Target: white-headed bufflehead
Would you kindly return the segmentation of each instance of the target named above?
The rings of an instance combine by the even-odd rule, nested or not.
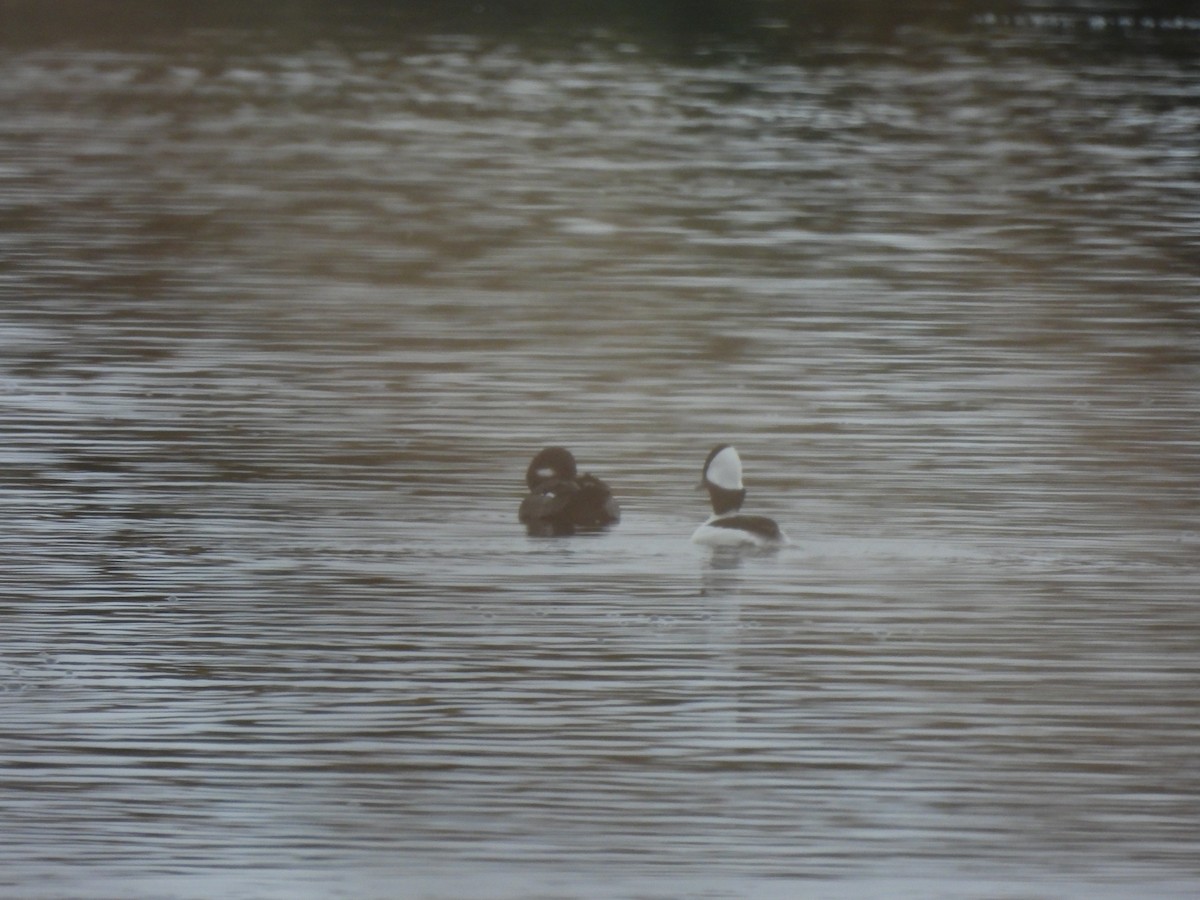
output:
[[[528,533],[535,536],[559,536],[603,528],[619,521],[620,508],[607,485],[590,474],[578,476],[574,456],[563,447],[547,447],[535,455],[527,470],[526,481],[530,491],[520,505],[519,520],[526,525]]]
[[[774,520],[764,516],[740,514],[739,510],[747,494],[742,481],[742,464],[735,447],[721,444],[712,449],[705,460],[701,485],[709,491],[714,514],[692,534],[692,542],[717,547],[734,547],[738,546],[771,547],[788,543],[788,539]]]

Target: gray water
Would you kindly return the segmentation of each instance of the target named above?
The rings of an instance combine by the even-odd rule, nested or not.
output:
[[[178,29],[123,42],[55,41],[0,48],[0,614],[0,896],[18,898],[1186,897],[1200,892],[1200,68],[1197,58],[1032,24],[947,31],[917,26],[882,40],[841,33],[783,48],[714,43],[664,48],[635,33],[338,32],[303,40],[245,29]],[[566,539],[527,538],[515,519],[531,454],[562,443],[618,493],[625,517],[611,532]],[[778,518],[793,544],[771,555],[717,556],[687,540],[708,511],[694,484],[714,442],[740,447],[752,510]]]

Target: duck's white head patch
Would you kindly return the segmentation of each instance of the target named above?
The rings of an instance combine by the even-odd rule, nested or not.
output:
[[[730,490],[743,490],[741,460],[735,448],[731,446],[726,446],[714,454],[709,461],[704,474],[707,481],[720,488]]]

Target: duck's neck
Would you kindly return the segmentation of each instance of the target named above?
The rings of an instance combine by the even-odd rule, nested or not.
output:
[[[709,493],[714,513],[718,516],[738,511],[744,501],[746,494],[745,489],[730,489],[718,487],[710,482],[705,485]]]

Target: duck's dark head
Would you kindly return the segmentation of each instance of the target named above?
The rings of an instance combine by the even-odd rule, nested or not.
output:
[[[746,494],[742,481],[742,467],[740,458],[735,448],[729,445],[721,444],[714,447],[708,454],[702,472],[702,480],[699,486],[708,490],[715,515],[721,515],[737,511],[744,501]]]
[[[565,480],[574,479],[577,474],[576,462],[572,454],[567,449],[560,447],[547,447],[535,455],[526,472],[526,483],[530,489],[543,482],[552,479]]]

